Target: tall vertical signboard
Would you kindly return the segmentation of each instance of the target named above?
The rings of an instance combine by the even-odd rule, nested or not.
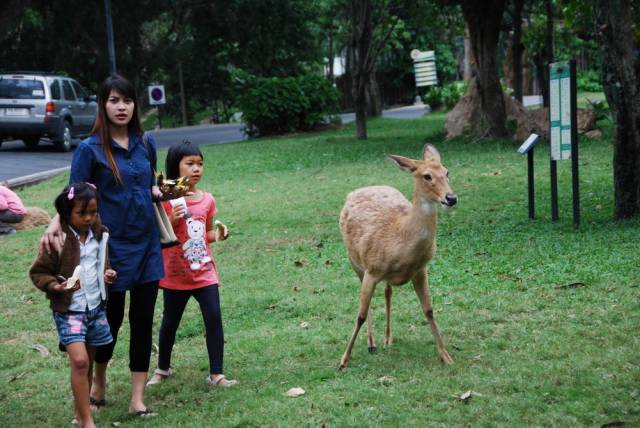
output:
[[[573,217],[575,226],[580,224],[579,193],[578,157],[577,122],[576,72],[575,60],[561,62],[549,64],[549,113],[551,200],[552,221],[558,220],[557,186],[557,161],[571,160],[572,170]]]

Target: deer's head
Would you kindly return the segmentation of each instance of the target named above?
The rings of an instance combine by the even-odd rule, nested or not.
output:
[[[447,208],[455,206],[457,202],[457,196],[452,190],[449,184],[448,171],[441,163],[440,155],[436,148],[430,144],[426,144],[423,149],[423,160],[418,160],[396,155],[388,155],[387,157],[402,170],[412,174],[415,181],[415,196],[424,202],[438,203]]]

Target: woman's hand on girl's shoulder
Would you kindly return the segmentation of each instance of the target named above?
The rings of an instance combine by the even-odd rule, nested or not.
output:
[[[45,253],[50,254],[54,250],[59,253],[62,249],[66,235],[62,229],[58,214],[51,221],[40,240],[39,245],[39,251],[41,254]]]

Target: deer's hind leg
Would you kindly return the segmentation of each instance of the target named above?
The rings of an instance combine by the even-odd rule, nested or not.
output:
[[[377,349],[373,332],[373,327],[372,312],[371,305],[370,305],[368,310],[367,319],[367,331],[368,347],[368,351],[373,354],[377,352]]]
[[[347,347],[340,361],[339,369],[343,369],[346,368],[356,339],[359,331],[367,318],[369,312],[371,301],[378,280],[366,271],[363,276],[360,298],[359,310],[354,328],[351,336],[348,342]]]
[[[450,364],[454,362],[446,350],[440,335],[439,330],[434,318],[431,303],[428,282],[427,272],[423,269],[416,274],[412,280],[415,291],[419,299],[424,313],[429,323],[438,348],[438,350],[440,357],[445,364]]]
[[[384,343],[385,347],[392,345],[391,324],[390,315],[391,317],[391,299],[393,291],[391,284],[387,284],[385,290],[385,302],[386,324],[385,338]]]

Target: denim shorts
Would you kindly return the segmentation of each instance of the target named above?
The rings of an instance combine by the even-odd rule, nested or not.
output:
[[[52,312],[59,336],[60,345],[65,346],[75,342],[83,342],[88,346],[94,347],[108,344],[113,341],[103,304],[96,308],[82,312],[70,311],[64,313]]]

